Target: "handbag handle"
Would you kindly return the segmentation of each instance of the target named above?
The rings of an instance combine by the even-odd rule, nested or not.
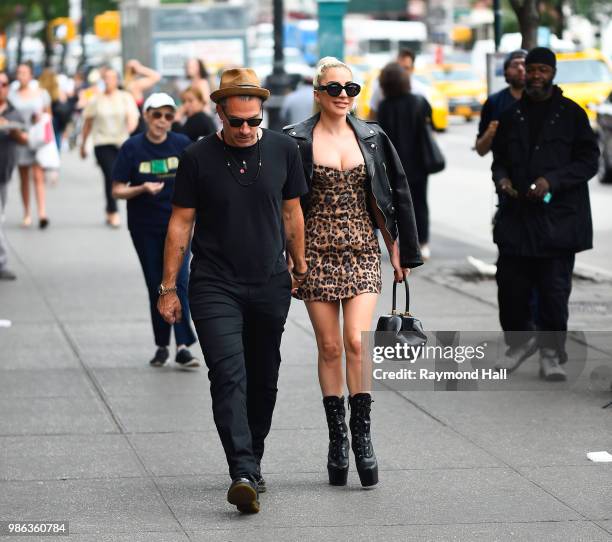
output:
[[[409,314],[410,297],[408,281],[404,278],[403,282],[405,287],[405,299],[406,297],[405,306],[405,310],[404,314]],[[393,284],[393,289],[392,310],[392,314],[398,314],[396,307],[396,292],[398,283],[394,279]]]

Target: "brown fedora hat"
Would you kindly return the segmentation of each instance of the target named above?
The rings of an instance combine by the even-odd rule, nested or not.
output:
[[[270,95],[269,90],[261,87],[259,80],[254,70],[247,68],[235,68],[226,70],[222,74],[219,89],[213,92],[209,98],[216,103],[225,98],[233,96],[256,96],[265,101]]]

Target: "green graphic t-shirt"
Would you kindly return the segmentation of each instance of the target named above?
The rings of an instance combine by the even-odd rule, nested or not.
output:
[[[191,142],[185,135],[169,132],[166,140],[160,144],[154,144],[146,138],[145,134],[141,133],[130,138],[121,148],[113,169],[113,181],[128,183],[133,186],[142,184],[146,182],[164,182],[164,189],[156,195],[144,194],[127,201],[128,219],[128,229],[133,230],[145,230],[165,231],[171,214],[171,198],[173,193],[175,176],[182,152]]]

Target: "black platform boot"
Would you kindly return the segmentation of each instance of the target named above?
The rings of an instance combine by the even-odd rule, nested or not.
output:
[[[370,429],[370,414],[372,399],[370,394],[366,393],[360,393],[349,398],[350,418],[349,426],[351,431],[353,451],[355,455],[356,465],[360,480],[363,487],[370,487],[378,484],[378,467],[371,440]]]
[[[345,414],[344,397],[328,396],[323,398],[323,404],[325,409],[329,433],[329,447],[327,468],[329,477],[329,482],[331,485],[340,486],[346,485],[347,481],[349,466],[349,449],[348,430],[345,421]]]

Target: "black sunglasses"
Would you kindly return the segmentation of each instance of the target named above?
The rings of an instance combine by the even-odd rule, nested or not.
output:
[[[223,112],[229,123],[232,128],[240,128],[246,122],[249,127],[258,127],[262,123],[263,119],[262,117],[258,117],[245,119],[238,117],[229,116],[223,107],[222,108]]]
[[[354,82],[347,82],[344,86],[337,82],[331,82],[326,85],[321,85],[316,88],[316,90],[321,91],[326,91],[329,95],[333,97],[338,97],[341,93],[344,89],[348,97],[355,97],[360,93],[361,87],[360,85]]]
[[[166,120],[170,122],[174,120],[176,114],[172,113],[163,113],[159,111],[153,111],[154,112],[151,112],[152,117],[157,120],[162,119],[160,118],[165,117]]]

